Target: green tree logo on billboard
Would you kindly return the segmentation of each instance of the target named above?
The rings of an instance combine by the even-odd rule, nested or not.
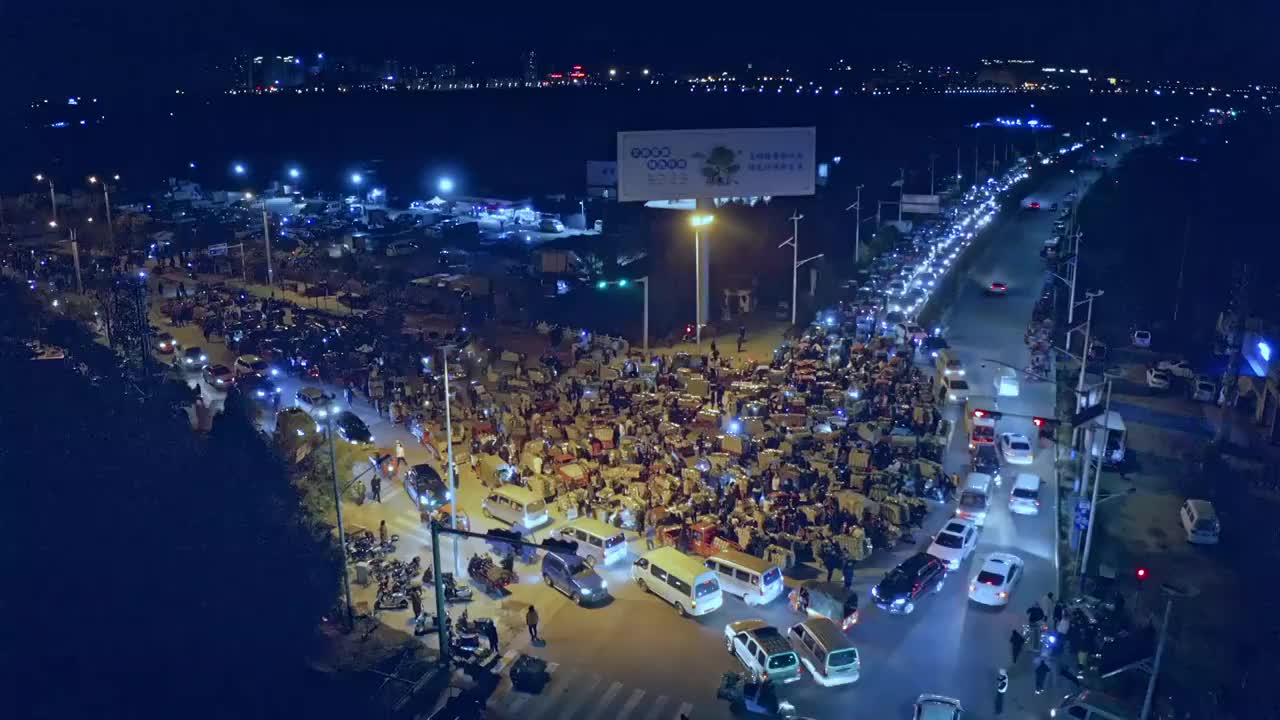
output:
[[[703,160],[702,174],[706,180],[707,185],[716,186],[729,186],[733,184],[735,175],[740,171],[741,167],[737,160],[738,152],[726,146],[721,145],[713,147],[709,153],[694,153],[693,157]]]

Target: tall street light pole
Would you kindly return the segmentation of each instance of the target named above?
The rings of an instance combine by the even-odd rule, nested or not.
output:
[[[936,153],[931,153],[929,157],[930,159],[930,195],[935,194],[935,162],[938,157]]]
[[[346,606],[345,611],[347,630],[353,629],[354,623],[354,614],[351,591],[345,531],[342,512],[341,492],[336,463],[335,435],[333,425],[333,414],[329,415],[327,423],[328,430],[329,452],[334,498],[339,539],[339,543],[343,556],[342,566],[343,570],[343,582]]]
[[[690,218],[690,222],[694,229],[695,261],[695,303],[696,307],[695,318],[695,333],[696,343],[700,348],[703,319],[702,255],[700,244],[700,229],[710,225],[714,220],[714,216],[709,214],[696,214]]]
[[[1138,720],[1145,720],[1149,717],[1156,683],[1160,670],[1166,642],[1168,627],[1173,606],[1174,600],[1194,597],[1199,593],[1198,589],[1190,587],[1181,587],[1167,582],[1162,584],[1161,589],[1166,598],[1166,604],[1153,663],[1140,714]]]
[[[790,245],[793,249],[793,282],[791,308],[791,324],[795,326],[797,319],[798,271],[800,267],[814,260],[821,258],[824,254],[819,254],[800,261],[798,255],[798,222],[805,217],[797,212],[793,212],[793,215],[789,218],[793,223],[793,235],[778,246],[780,248]]]
[[[101,182],[104,200],[105,219],[107,224],[109,239],[113,239],[114,234],[112,221],[108,182],[104,176]],[[88,180],[90,184],[97,184],[99,181],[96,176],[90,176]],[[117,173],[112,179],[119,181],[120,177]]]
[[[268,286],[273,287],[274,283],[273,268],[271,254],[270,234],[266,196],[262,196],[262,214],[267,271]]]
[[[856,198],[855,203],[845,208],[846,212],[851,209],[856,209],[855,236],[855,252],[854,256],[855,266],[860,260],[860,228],[862,223],[861,212],[861,191],[865,185],[859,184],[856,188]]]
[[[36,174],[34,177],[37,182],[47,182],[49,187],[49,191],[51,203],[51,226],[56,226],[58,220],[56,196],[54,185],[52,178],[47,178],[41,174]]]
[[[1081,578],[1086,575],[1094,534],[1094,527],[1099,501],[1099,491],[1103,460],[1107,451],[1110,430],[1108,426],[1109,411],[1112,385],[1111,379],[1107,378],[1105,385],[1105,400],[1101,431],[1102,439],[1098,457],[1095,461],[1095,473],[1089,509],[1089,514],[1082,557],[1079,570]],[[1093,451],[1093,446],[1097,444],[1097,431],[1088,439],[1084,455],[1086,473]],[[1083,478],[1087,483],[1088,477]]]
[[[1088,364],[1088,358],[1091,329],[1091,321],[1093,305],[1093,301],[1105,293],[1101,290],[1086,292],[1086,299],[1079,302],[1088,305],[1086,320],[1084,324],[1084,346],[1082,347],[1081,364],[1076,390],[1078,395],[1084,393],[1086,371]]]
[[[451,394],[449,384],[448,352],[454,348],[450,344],[441,347],[443,362],[446,445],[446,472],[448,479],[451,529],[457,531],[457,517],[458,491],[454,469],[452,432],[451,427]],[[453,547],[454,570],[456,575],[461,575],[459,543],[455,535]]]

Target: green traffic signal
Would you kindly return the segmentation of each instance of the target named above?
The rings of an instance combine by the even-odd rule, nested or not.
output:
[[[601,290],[606,289],[608,285],[608,281],[601,280],[597,282],[596,287]]]
[[[621,279],[617,281],[617,283],[620,288],[624,288],[628,286],[629,281],[626,279]]]

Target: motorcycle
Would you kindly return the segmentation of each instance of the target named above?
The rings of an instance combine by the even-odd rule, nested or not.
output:
[[[473,591],[469,586],[459,585],[453,573],[444,573],[441,580],[444,591],[446,602],[467,602],[473,599]],[[422,577],[423,585],[433,586],[435,581],[434,572],[432,566],[428,566]]]

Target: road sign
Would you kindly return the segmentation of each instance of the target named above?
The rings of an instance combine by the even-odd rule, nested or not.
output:
[[[207,255],[214,256],[226,255],[228,251],[228,243],[221,243],[208,246],[206,250]]]
[[[816,132],[814,127],[766,128],[619,132],[617,138],[617,176],[619,199],[624,202],[697,198],[767,196],[807,196],[815,194],[816,172]]]
[[[1072,427],[1077,427],[1094,419],[1103,415],[1105,408],[1102,404],[1096,404],[1081,410],[1073,415],[1071,421]]]

